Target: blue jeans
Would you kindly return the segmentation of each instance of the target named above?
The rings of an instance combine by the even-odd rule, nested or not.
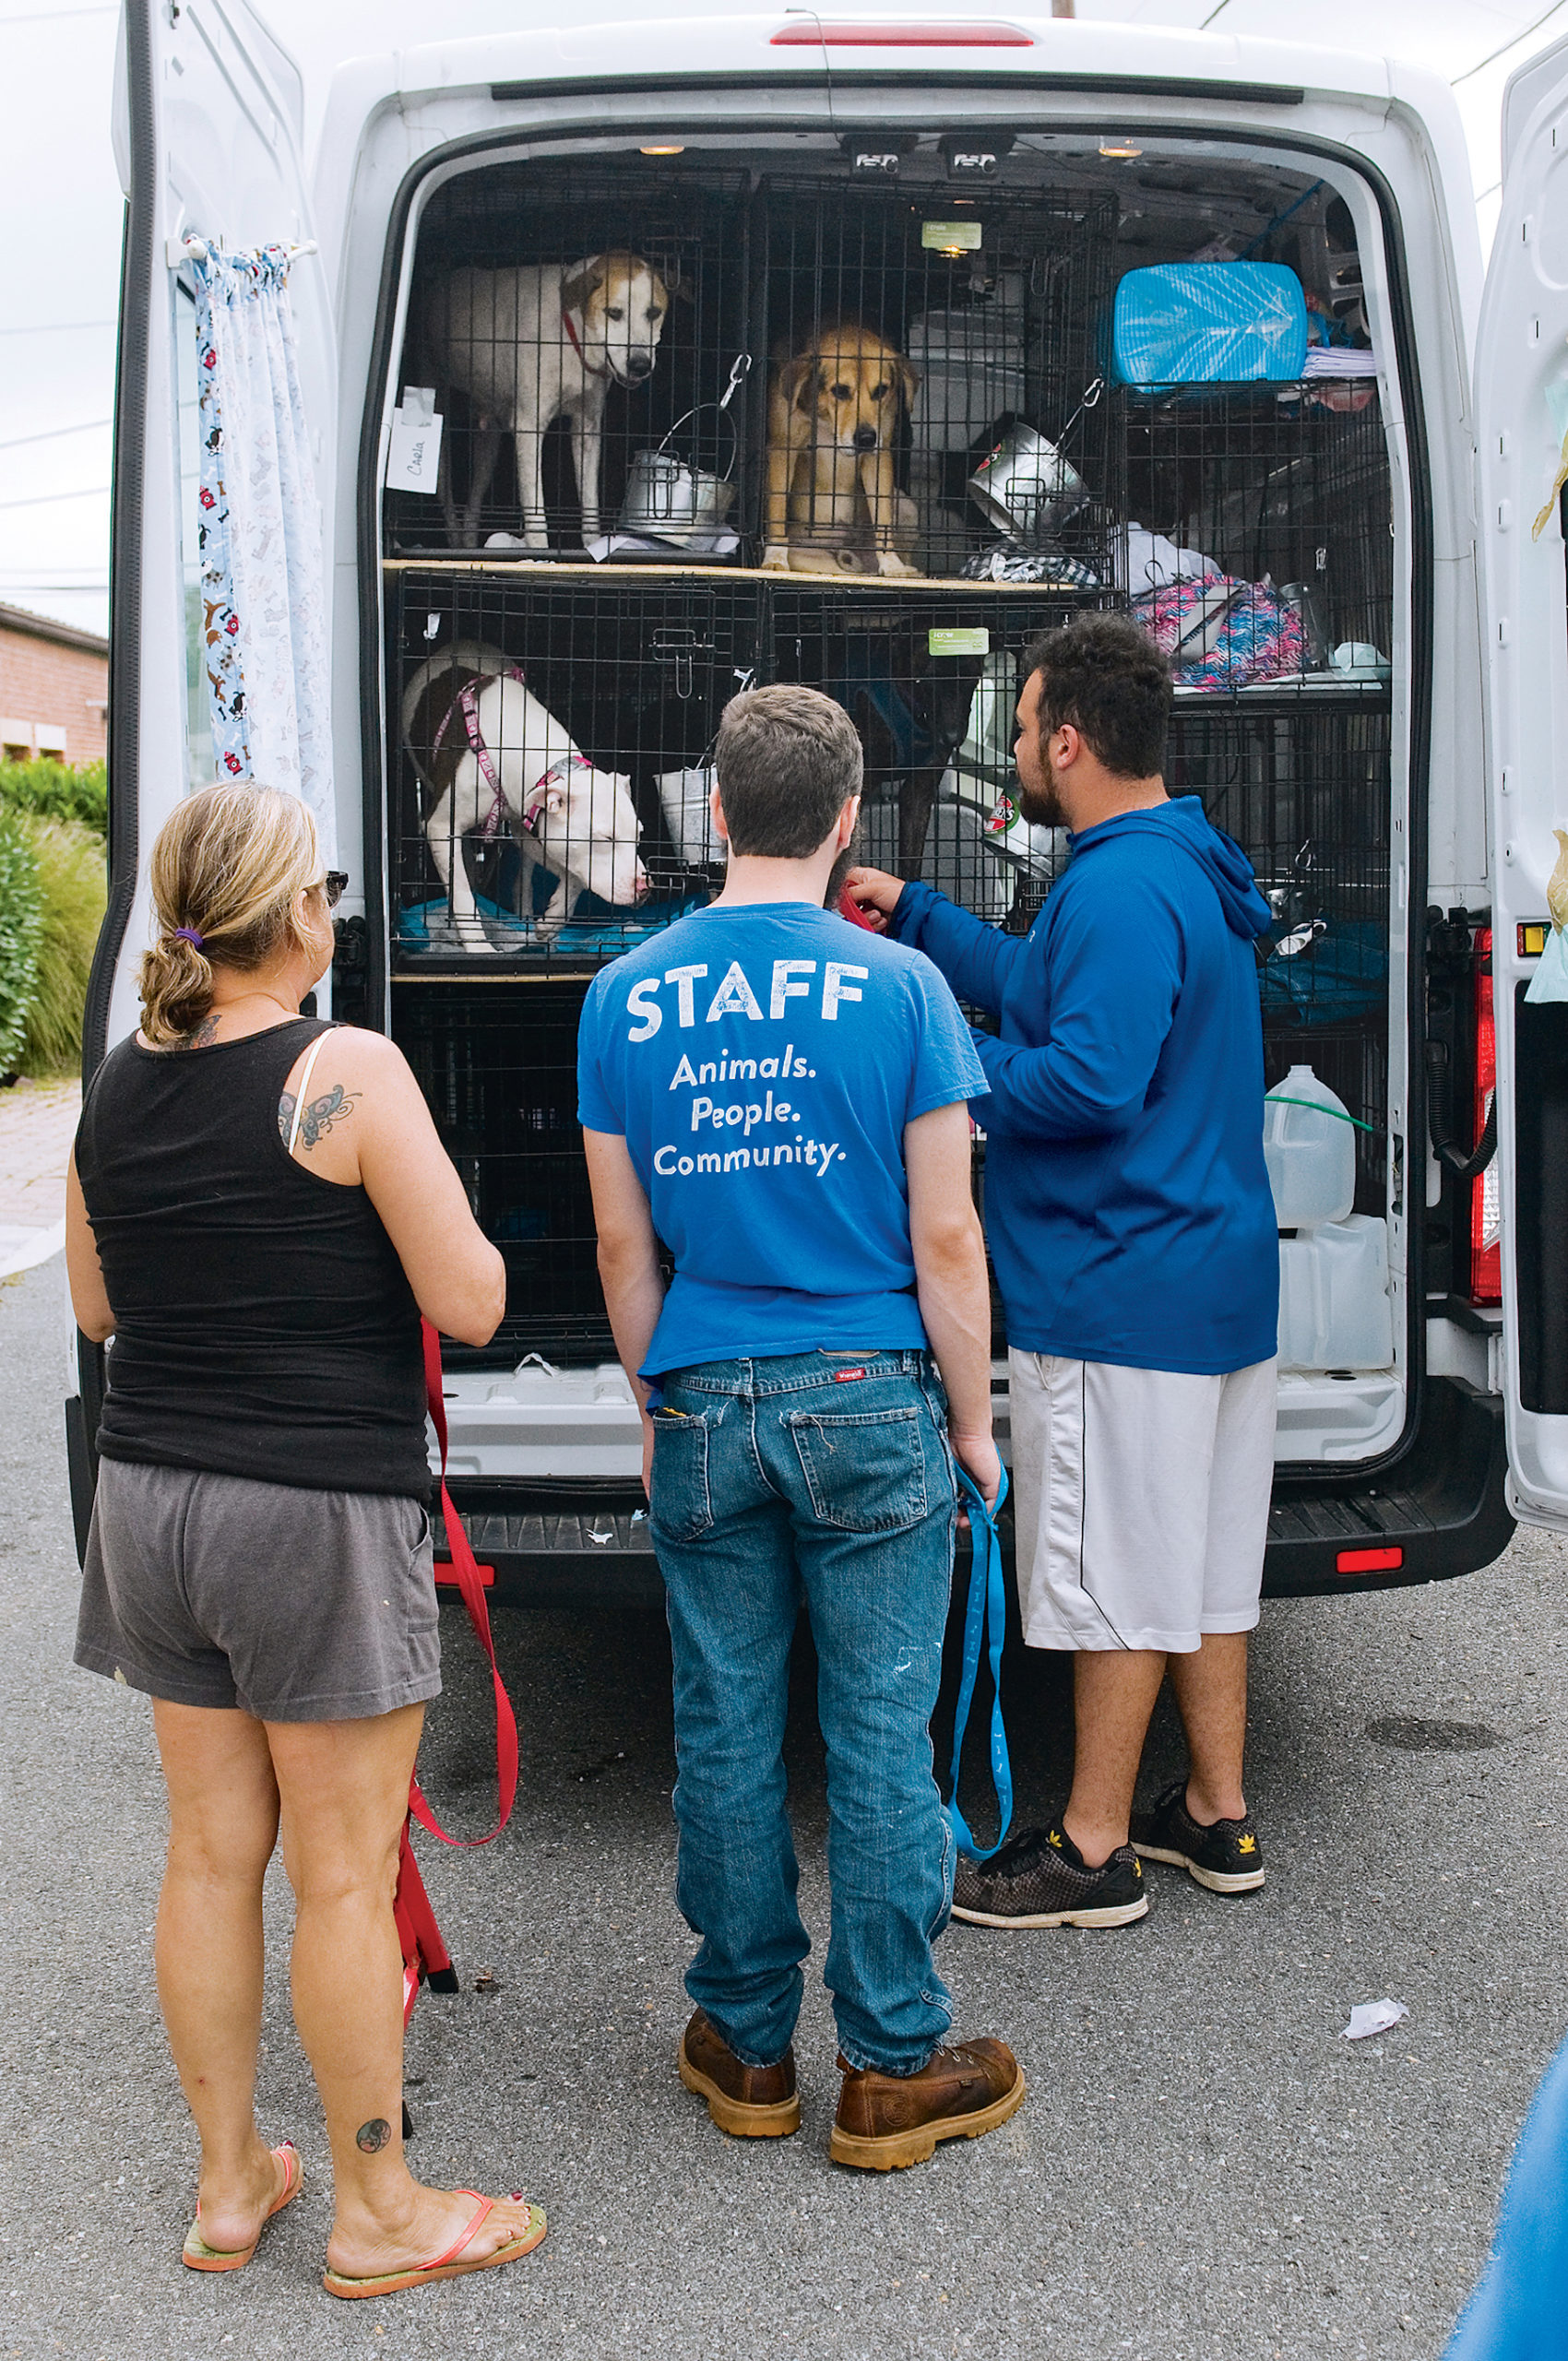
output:
[[[701,1940],[685,1987],[744,2063],[767,2066],[785,2055],[797,2020],[809,1941],[796,1905],[798,1870],[787,1813],[783,1750],[791,1638],[803,1597],[818,1654],[818,1713],[826,1751],[832,1929],[826,1967],[842,2052],[854,2067],[916,2073],[948,2031],[953,2011],[931,1951],[952,1906],[954,1845],[934,1780],[929,1724],[937,1698],[954,1553],[956,1499],[943,1394],[928,1355],[918,1351],[810,1354],[701,1365],[666,1377],[655,1422],[650,1525],[666,1586],[673,1656],[679,1907]]]

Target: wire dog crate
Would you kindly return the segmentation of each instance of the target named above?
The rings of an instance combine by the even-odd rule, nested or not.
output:
[[[1091,609],[1180,610],[1168,781],[1243,844],[1276,914],[1259,976],[1269,1081],[1305,1057],[1360,1119],[1357,1209],[1385,1210],[1395,556],[1389,456],[1372,385],[1199,387],[1151,398],[1101,384],[1114,283],[1127,262],[1185,257],[1214,231],[1285,254],[1338,310],[1358,300],[1348,219],[1319,188],[1157,161],[1125,195],[1020,140],[997,185],[956,191],[929,141],[889,183],[856,178],[847,153],[722,155],[489,163],[447,181],[423,211],[399,382],[433,389],[445,426],[437,486],[385,493],[386,771],[394,1022],[484,1228],[507,1259],[510,1307],[495,1352],[611,1356],[574,1096],[576,1014],[591,971],[720,890],[725,861],[709,816],[714,743],[724,706],[743,686],[783,680],[820,688],[849,711],[866,752],[861,852],[1016,933],[1028,928],[1067,857],[1063,836],[1025,824],[1011,799],[1013,718],[1024,647],[1039,631]],[[1244,667],[1224,642],[1241,613]]]
[[[1210,561],[1233,581],[1304,587],[1316,634],[1309,630],[1308,669],[1326,675],[1333,648],[1347,642],[1371,645],[1386,657],[1392,632],[1393,554],[1389,468],[1382,420],[1374,398],[1355,414],[1336,414],[1303,392],[1283,402],[1273,389],[1240,388],[1187,398],[1128,401],[1125,411],[1126,489],[1130,515],[1153,532]]]
[[[438,573],[410,568],[394,572],[389,678],[396,951],[406,967],[479,959],[547,971],[596,966],[710,896],[722,884],[725,849],[711,828],[712,749],[724,704],[754,681],[798,681],[836,697],[855,720],[867,757],[861,838],[867,859],[933,884],[982,917],[1007,919],[1027,880],[1049,881],[1062,854],[1056,832],[1027,827],[1007,801],[1020,651],[1033,635],[1068,611],[1060,595],[905,585],[885,601],[835,586],[709,574],[553,578],[529,571]]]
[[[1389,951],[1391,718],[1386,698],[1317,703],[1288,694],[1226,704],[1193,699],[1177,706],[1166,776],[1170,792],[1199,794],[1208,817],[1242,844],[1276,916],[1259,977],[1268,1083],[1272,1088],[1292,1063],[1309,1062],[1370,1130],[1358,1130],[1357,1211],[1385,1212]]]
[[[1098,339],[1112,281],[1117,203],[1020,188],[977,204],[944,191],[859,185],[846,161],[804,176],[633,160],[602,165],[493,164],[447,182],[423,214],[401,380],[434,392],[445,423],[438,482],[426,492],[392,491],[385,508],[387,554],[466,552],[767,563],[800,572],[954,575],[998,539],[966,492],[967,480],[1007,426],[1023,421],[1060,447],[1066,470],[1058,544],[1069,581],[1109,580],[1121,513],[1120,443],[1099,395]]]
[[[566,979],[529,989],[525,1014],[515,994],[450,984],[415,984],[396,995],[394,1033],[429,1101],[440,1136],[461,1178],[478,1225],[499,1247],[506,1265],[508,1311],[493,1351],[513,1358],[525,1350],[612,1359],[614,1349],[598,1276],[591,1198],[576,1119],[576,1030],[585,985]]]
[[[532,966],[595,966],[709,896],[716,880],[702,773],[724,703],[757,676],[760,599],[755,583],[722,575],[562,580],[508,567],[494,574],[404,572],[392,577],[387,693],[395,949],[402,962],[508,957]]]

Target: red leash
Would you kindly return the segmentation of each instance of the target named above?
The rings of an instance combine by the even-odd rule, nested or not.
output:
[[[429,1833],[447,1845],[466,1847],[489,1844],[504,1831],[513,1809],[518,1775],[519,1748],[515,1715],[497,1665],[482,1578],[465,1529],[450,1498],[446,1481],[448,1443],[438,1333],[427,1320],[422,1323],[429,1414],[438,1437],[441,1457],[440,1498],[453,1578],[491,1667],[495,1708],[498,1815],[495,1826],[483,1836],[465,1839],[448,1834],[439,1824],[414,1775],[410,1780],[410,1813]],[[456,1976],[421,1879],[405,1821],[394,1905],[404,1964],[404,2015],[407,2023],[421,1981],[427,1977],[440,1988],[457,1989]]]

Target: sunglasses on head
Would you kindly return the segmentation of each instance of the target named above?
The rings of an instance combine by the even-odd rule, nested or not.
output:
[[[319,889],[323,892],[328,909],[335,908],[350,882],[348,872],[327,872],[317,884]]]

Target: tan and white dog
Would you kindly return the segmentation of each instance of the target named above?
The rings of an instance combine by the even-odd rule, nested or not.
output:
[[[480,642],[460,642],[417,668],[401,705],[404,740],[430,799],[423,825],[433,861],[447,892],[456,933],[465,950],[489,951],[463,854],[463,838],[475,830],[493,836],[504,825],[513,833],[524,860],[524,911],[532,911],[532,866],[541,864],[560,881],[537,925],[538,935],[549,939],[564,923],[576,889],[585,887],[611,906],[630,907],[645,896],[649,884],[637,849],[640,830],[626,775],[603,773],[581,753],[568,733],[527,686],[512,658]]]
[[[495,269],[460,268],[430,288],[422,327],[438,381],[466,394],[475,412],[470,483],[462,513],[447,495],[446,520],[453,546],[474,547],[505,431],[514,437],[524,547],[548,549],[540,467],[544,434],[559,416],[569,419],[585,542],[599,536],[603,413],[610,386],[636,386],[652,374],[671,299],[662,277],[640,255],[617,250],[563,266]]]
[[[915,503],[896,486],[893,443],[901,409],[913,402],[920,378],[909,362],[872,331],[852,321],[828,321],[819,326],[808,349],[777,361],[769,390],[765,567],[905,575],[919,571],[909,561],[920,524]]]

